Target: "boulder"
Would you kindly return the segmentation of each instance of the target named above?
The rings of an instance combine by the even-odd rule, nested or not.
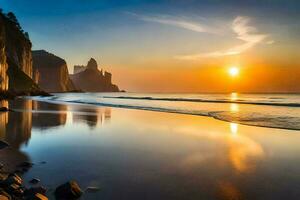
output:
[[[2,140],[0,140],[0,149],[2,149],[7,147],[10,145],[8,143]]]
[[[56,198],[61,200],[66,199],[70,200],[79,199],[83,193],[81,189],[76,181],[70,181],[57,187],[55,191],[55,196]]]
[[[0,200],[9,200],[12,199],[8,196],[2,195],[1,193],[0,198]]]
[[[29,189],[25,190],[24,194],[25,196],[30,197],[36,195],[37,193],[45,195],[47,191],[47,189],[41,186],[37,187],[33,187]]]
[[[36,178],[33,178],[33,179],[29,181],[29,183],[34,184],[36,184],[40,182],[40,180]]]
[[[18,166],[18,167],[23,168],[31,168],[33,165],[33,163],[25,161],[25,162],[20,163]]]
[[[45,195],[38,193],[35,194],[35,195],[25,198],[28,200],[48,200],[48,199]]]
[[[21,185],[22,183],[22,179],[16,174],[10,174],[5,180],[0,182],[0,186],[4,187],[8,187],[15,184],[16,185]]]
[[[0,200],[11,200],[12,199],[10,195],[2,189],[0,189]]]

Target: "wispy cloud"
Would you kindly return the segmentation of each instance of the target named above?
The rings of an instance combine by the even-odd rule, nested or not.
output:
[[[182,17],[177,17],[165,15],[160,15],[150,16],[140,15],[135,13],[127,12],[127,13],[132,15],[136,17],[141,20],[149,22],[160,23],[160,24],[169,25],[185,29],[201,33],[207,33],[218,34],[218,31],[215,29],[203,23],[199,23],[189,20],[186,19]]]
[[[252,48],[258,44],[263,42],[268,36],[268,34],[263,34],[258,32],[257,28],[249,25],[251,21],[249,17],[239,16],[234,19],[232,23],[231,28],[234,32],[236,34],[236,38],[244,42],[243,43],[243,44],[238,45],[222,51],[216,51],[212,52],[195,54],[187,55],[179,55],[174,57],[178,59],[189,60],[196,60],[207,57],[219,57],[224,56],[235,55],[240,54]],[[266,42],[269,44],[274,43],[274,40],[269,40],[273,42]]]

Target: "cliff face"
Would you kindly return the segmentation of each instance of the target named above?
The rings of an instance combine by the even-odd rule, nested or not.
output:
[[[119,92],[119,87],[111,83],[111,77],[112,77],[111,73],[105,72],[105,74],[103,74],[102,70],[100,71],[98,70],[98,66],[96,60],[92,58],[91,58],[86,67],[83,68],[86,68],[81,70],[84,70],[78,73],[77,73],[70,76],[72,80],[75,85],[75,87],[83,91],[88,92]]]
[[[65,92],[75,90],[75,89],[74,85],[69,76],[69,74],[66,62],[61,58],[45,51],[43,50],[40,50],[36,51],[32,51],[33,59],[34,80],[38,82],[37,83],[41,89],[45,90],[47,92]]]
[[[0,18],[0,90],[2,90],[3,91],[8,89],[8,77],[6,73],[6,72],[8,68],[8,64],[7,64],[5,48],[6,44],[5,37],[6,39],[5,32],[5,24],[4,19],[1,15]]]
[[[31,43],[29,39],[23,32],[19,26],[18,22],[11,19],[6,15],[0,13],[0,80],[1,78],[0,86],[1,90],[12,90],[18,92],[22,91],[22,92],[39,90],[38,86],[34,82],[32,79],[32,64]]]

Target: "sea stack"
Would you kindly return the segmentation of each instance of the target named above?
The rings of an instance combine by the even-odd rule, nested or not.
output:
[[[108,72],[102,72],[104,71],[98,69],[98,65],[96,60],[92,57],[88,62],[87,66],[84,66],[80,65],[74,66],[74,72],[75,72],[71,77],[72,80],[76,88],[83,91],[88,92],[119,92],[119,89],[117,85],[112,84],[112,74]]]

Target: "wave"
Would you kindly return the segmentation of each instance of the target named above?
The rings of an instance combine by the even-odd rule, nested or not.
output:
[[[172,113],[183,114],[212,117],[212,118],[223,121],[236,123],[246,125],[263,127],[272,128],[286,129],[293,130],[300,130],[300,117],[290,116],[282,116],[266,114],[240,111],[239,112],[225,111],[219,111],[197,110],[180,109],[161,107],[147,106],[122,104],[101,102],[97,102],[84,100],[62,100],[58,97],[54,97],[38,98],[34,98],[35,100],[44,101],[52,103],[70,103],[100,106],[131,109],[146,110],[151,111]],[[160,99],[159,97],[155,99]]]
[[[104,96],[101,98],[114,99],[119,99],[138,100],[142,100],[161,101],[174,101],[189,102],[216,103],[229,103],[246,104],[255,105],[274,106],[294,107],[300,107],[300,103],[286,102],[278,102],[270,101],[266,102],[262,101],[248,101],[240,99],[240,100],[219,99],[212,100],[206,99],[186,98],[169,98],[149,97],[136,97],[120,96],[114,97],[108,96]]]

